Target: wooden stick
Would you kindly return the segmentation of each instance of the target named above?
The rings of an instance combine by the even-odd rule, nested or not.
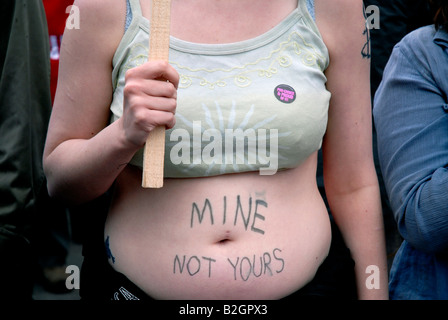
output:
[[[158,60],[169,61],[170,24],[171,12],[171,0],[152,0],[152,12],[150,24],[149,61]],[[159,188],[163,187],[164,169],[165,143],[165,127],[156,127],[149,135],[145,145],[144,154],[142,185],[145,188]]]

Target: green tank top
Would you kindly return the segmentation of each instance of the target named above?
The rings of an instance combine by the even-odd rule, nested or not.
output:
[[[166,178],[199,177],[253,171],[258,171],[262,174],[273,174],[277,171],[298,166],[321,146],[327,123],[330,94],[327,90],[324,72],[329,62],[329,53],[304,0],[299,2],[297,8],[280,23],[269,31],[257,37],[240,42],[224,44],[201,44],[188,42],[171,37],[169,63],[174,66],[180,75],[175,127],[166,131],[165,167],[164,172]],[[116,121],[123,114],[123,91],[126,71],[148,61],[149,21],[142,16],[139,0],[129,0],[132,19],[114,56],[112,77],[114,92],[111,108],[111,122]],[[129,164],[141,167],[143,162],[143,150],[139,150]]]

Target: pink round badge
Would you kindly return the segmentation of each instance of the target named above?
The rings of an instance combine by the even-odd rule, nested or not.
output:
[[[293,102],[296,98],[296,93],[294,89],[290,86],[283,84],[281,84],[275,88],[274,93],[275,97],[281,102],[286,103],[288,104]]]

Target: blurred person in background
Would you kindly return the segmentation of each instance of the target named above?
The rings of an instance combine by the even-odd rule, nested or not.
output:
[[[0,34],[0,186],[0,299],[31,300],[34,281],[34,257],[32,245],[33,220],[43,204],[41,200],[47,194],[45,178],[42,167],[42,156],[46,133],[51,110],[50,81],[49,42],[44,8],[41,0],[0,1],[0,18],[3,23]]]
[[[38,217],[35,221],[35,230],[37,230],[34,240],[34,246],[37,258],[38,275],[37,279],[44,289],[53,293],[63,293],[68,292],[65,282],[67,278],[66,269],[66,262],[72,237],[72,223],[68,208],[64,205],[54,199],[50,199],[45,192],[42,202],[42,206],[38,213]],[[58,78],[59,60],[60,45],[66,24],[66,20],[70,12],[69,7],[73,4],[73,0],[42,0],[44,7],[47,21],[50,50],[48,57],[50,64],[51,75],[50,80],[51,100],[54,101]]]
[[[447,209],[448,173],[447,169],[448,157],[448,100],[448,12],[448,2],[444,1],[431,1],[435,13],[434,24],[420,28],[408,34],[396,45],[384,71],[383,79],[376,94],[373,111],[378,139],[378,154],[386,188],[399,232],[404,239],[394,259],[390,276],[390,299],[427,299],[434,300],[448,299],[448,220]]]

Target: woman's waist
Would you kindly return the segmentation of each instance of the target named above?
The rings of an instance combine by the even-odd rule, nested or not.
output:
[[[110,264],[118,271],[122,273],[149,295],[158,299],[276,299],[288,295],[301,288],[313,278],[316,271],[328,254],[331,239],[329,223],[323,220],[307,227],[296,224],[290,229],[264,235],[241,231],[228,234],[220,231],[213,232],[179,233],[174,229],[170,233],[149,229],[146,235],[141,235],[117,231],[107,225],[105,230],[106,244]]]
[[[174,196],[170,199],[155,199],[151,202],[126,200],[112,203],[106,223],[106,230],[125,237],[121,241],[157,244],[158,247],[171,246],[169,247],[206,249],[218,244],[221,249],[229,247],[235,249],[238,244],[239,248],[269,245],[274,241],[286,242],[290,239],[306,242],[307,237],[311,237],[312,232],[317,234],[313,237],[328,234],[329,226],[329,216],[323,201],[319,194],[308,193],[307,197],[298,196],[294,197],[288,196],[280,198],[273,196],[269,190],[260,190],[246,191],[234,189],[230,190],[211,191],[206,194],[192,194],[188,196],[182,195]]]
[[[186,179],[166,179],[164,187],[160,189],[145,189],[141,187],[141,171],[131,167],[118,181],[108,219],[108,223],[118,225],[121,229],[132,228],[142,234],[159,234],[161,230],[160,238],[181,236],[187,239],[200,238],[205,242],[214,243],[240,238],[246,235],[264,237],[284,234],[293,225],[312,225],[328,219],[325,205],[316,184],[315,176],[305,170],[299,171],[295,169],[277,173],[275,176],[260,176],[255,173],[238,174],[204,178]]]
[[[331,231],[327,211],[313,179],[292,179],[296,172],[291,171],[287,177],[275,176],[260,178],[243,174],[201,179],[183,179],[179,181],[166,180],[164,188],[155,190],[143,190],[128,187],[133,178],[128,177],[117,184],[117,192],[106,223],[105,234],[106,243],[109,247],[112,265],[152,296],[162,298],[226,298],[229,293],[234,298],[275,298],[290,293],[310,280],[328,252]]]

